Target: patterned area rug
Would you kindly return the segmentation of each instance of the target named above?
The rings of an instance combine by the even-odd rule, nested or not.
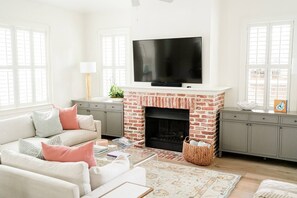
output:
[[[215,171],[194,167],[165,162],[159,161],[151,160],[144,163],[139,166],[146,168],[147,172],[147,185],[154,188],[153,192],[146,196],[148,198],[162,197],[163,198],[202,198],[224,198],[228,196],[240,179],[239,175],[232,174]]]

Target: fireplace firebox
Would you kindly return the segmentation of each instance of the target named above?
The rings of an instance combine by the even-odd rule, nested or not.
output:
[[[155,108],[157,107],[146,107],[145,112],[145,146],[150,147],[164,149],[175,151],[182,151],[182,146],[184,138],[189,135],[189,110],[181,109]]]

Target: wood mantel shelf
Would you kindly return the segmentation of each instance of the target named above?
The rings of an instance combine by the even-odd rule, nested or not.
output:
[[[208,86],[204,86],[202,85],[198,87],[193,87],[189,88],[185,87],[172,87],[152,86],[138,86],[132,85],[134,86],[124,86],[120,87],[125,91],[140,92],[150,92],[157,93],[155,92],[162,93],[175,93],[192,94],[211,95],[215,94],[219,94],[223,93],[228,90],[232,88],[228,87],[222,87]]]

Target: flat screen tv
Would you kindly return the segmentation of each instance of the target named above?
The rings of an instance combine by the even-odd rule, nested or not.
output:
[[[133,43],[134,75],[134,82],[145,82],[168,83],[202,83],[202,37],[188,37],[186,38],[155,39],[151,40],[134,40]]]

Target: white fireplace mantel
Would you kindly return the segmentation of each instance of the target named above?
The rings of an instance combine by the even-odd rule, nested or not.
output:
[[[210,95],[223,93],[228,90],[232,88],[228,87],[215,87],[209,86],[193,87],[189,88],[183,87],[172,87],[152,86],[136,86],[132,85],[134,86],[121,86],[122,89],[127,92],[135,92],[158,93],[170,93],[189,94],[193,94]]]

